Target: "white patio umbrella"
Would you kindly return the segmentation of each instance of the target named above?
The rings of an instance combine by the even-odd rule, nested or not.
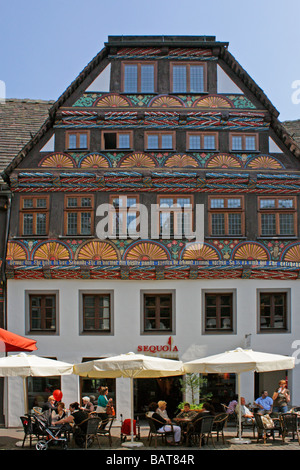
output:
[[[259,372],[264,372],[293,369],[295,365],[295,358],[282,355],[260,352],[256,352],[250,349],[246,350],[238,347],[237,349],[191,361],[184,363],[184,368],[186,373],[235,373],[238,377],[238,388],[239,404],[241,404],[240,383],[240,374],[244,372],[254,371]],[[235,443],[246,443],[251,442],[241,438],[241,406],[239,406],[239,437],[231,441]]]
[[[133,434],[134,406],[134,397],[133,382],[134,378],[153,378],[180,375],[184,375],[183,364],[181,361],[172,360],[156,357],[142,355],[129,352],[129,353],[107,358],[82,363],[74,365],[74,373],[81,376],[95,378],[111,378],[128,377],[130,381],[131,407],[131,438],[130,443],[122,444],[129,447],[140,446],[143,443],[134,443]]]
[[[0,358],[0,376],[7,377],[19,376],[23,378],[23,386],[24,396],[25,412],[28,412],[28,408],[26,390],[26,377],[32,376],[41,377],[64,375],[68,375],[73,373],[73,365],[67,363],[30,354],[27,354],[22,352],[21,353]]]

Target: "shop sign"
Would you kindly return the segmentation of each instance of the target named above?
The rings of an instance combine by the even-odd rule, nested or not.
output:
[[[178,349],[176,345],[174,345],[174,341],[172,337],[170,336],[166,344],[162,345],[138,345],[137,350],[137,352],[147,355],[147,354],[152,355],[152,354],[156,355],[160,357],[172,359],[179,359],[178,353]]]

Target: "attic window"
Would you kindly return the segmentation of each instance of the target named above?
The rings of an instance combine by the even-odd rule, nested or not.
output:
[[[155,64],[146,62],[144,63],[123,63],[123,82],[122,91],[125,93],[155,93],[155,79],[156,71]]]
[[[257,134],[237,134],[233,133],[231,134],[230,135],[230,147],[231,151],[257,151],[258,149],[258,138]]]
[[[171,64],[171,89],[173,93],[202,93],[206,91],[206,69],[205,64],[195,64],[177,63],[175,64]]]
[[[66,145],[67,149],[72,150],[84,149],[88,149],[89,147],[89,134],[86,130],[85,132],[79,131],[81,132],[67,132],[66,135]]]
[[[132,148],[132,132],[121,132],[107,131],[102,133],[102,148],[105,150],[124,149],[128,149]]]

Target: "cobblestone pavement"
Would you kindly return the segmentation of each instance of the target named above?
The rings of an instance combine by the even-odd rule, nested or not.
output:
[[[199,449],[195,447],[187,447],[183,445],[174,447],[162,445],[160,439],[156,449],[153,441],[149,447],[148,434],[148,427],[141,425],[141,437],[142,447],[134,448],[134,450],[149,450],[175,452],[182,451],[188,452],[189,451],[206,451],[210,450],[217,451],[236,450],[240,451],[263,450],[278,450],[282,451],[291,450],[300,450],[300,446],[296,437],[293,441],[291,434],[287,436],[284,443],[281,438],[276,435],[275,441],[270,437],[265,445],[262,440],[258,444],[253,437],[252,432],[245,432],[242,437],[252,442],[245,444],[232,444],[229,440],[236,437],[236,430],[233,428],[227,428],[225,431],[225,445],[220,438],[218,442],[214,436],[215,447],[211,442]],[[29,438],[26,439],[24,447],[22,447],[22,443],[24,435],[23,428],[0,428],[0,450],[30,450]],[[100,446],[100,450],[128,450],[121,445],[120,432],[120,427],[116,426],[112,428],[112,447],[109,447],[108,437],[100,437]],[[95,450],[99,449],[98,443],[95,441],[91,447],[86,450]],[[31,450],[35,451],[35,447],[36,439],[33,439]],[[57,447],[51,446],[51,451]],[[75,446],[74,450],[79,450]]]

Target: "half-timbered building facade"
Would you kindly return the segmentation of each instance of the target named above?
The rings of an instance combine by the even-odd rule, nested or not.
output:
[[[189,360],[241,346],[263,351],[290,355],[296,351],[300,321],[298,312],[300,255],[299,230],[300,149],[278,119],[279,113],[264,93],[230,53],[227,44],[210,37],[150,36],[140,37],[112,36],[102,49],[51,107],[46,122],[4,171],[3,178],[13,193],[5,269],[7,284],[7,327],[19,334],[33,336],[38,342],[39,354],[73,363],[131,351]],[[141,414],[151,399],[166,398],[172,409],[181,399],[180,384],[174,379],[158,380],[136,382],[135,411]],[[242,384],[243,394],[249,402],[265,387],[271,393],[282,375],[287,375],[293,403],[300,401],[297,366],[291,373],[245,374]],[[62,389],[67,404],[82,393],[97,395],[98,382],[71,376],[51,385]],[[212,391],[216,406],[235,393],[235,376],[207,376],[207,391]],[[118,413],[129,414],[129,391],[125,380],[107,381]],[[15,425],[21,413],[20,388],[8,385],[9,425]],[[28,386],[31,407],[45,397],[40,383],[30,379]],[[204,228],[203,241],[193,237],[200,219]],[[196,218],[198,207],[204,208],[204,219]]]

